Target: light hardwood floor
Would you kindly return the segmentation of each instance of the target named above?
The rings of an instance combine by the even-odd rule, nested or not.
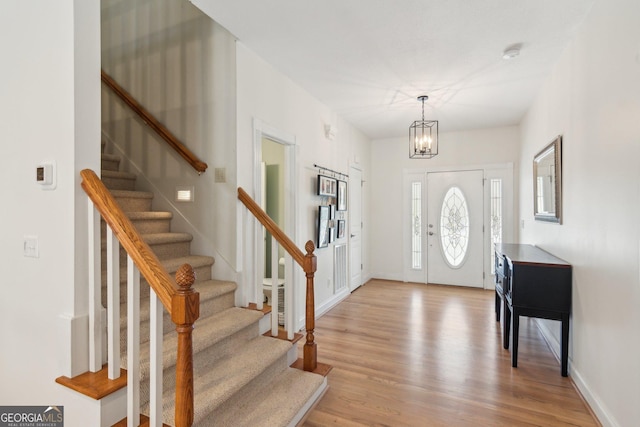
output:
[[[533,321],[523,317],[521,321],[518,368],[511,368],[509,351],[503,349],[501,328],[495,320],[493,292],[475,289],[372,280],[316,321],[315,337],[318,344],[318,361],[334,365],[328,379],[329,389],[304,422],[304,426],[599,426],[569,379],[560,376],[560,367]]]

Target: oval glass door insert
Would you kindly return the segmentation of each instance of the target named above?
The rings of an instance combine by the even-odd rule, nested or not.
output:
[[[446,193],[442,205],[440,223],[440,241],[443,254],[448,265],[453,268],[459,268],[465,259],[468,247],[469,231],[469,212],[466,200],[460,188],[453,186]]]

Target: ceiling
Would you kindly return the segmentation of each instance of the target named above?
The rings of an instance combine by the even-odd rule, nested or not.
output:
[[[410,123],[421,118],[421,105],[417,97],[424,94],[430,96],[425,105],[425,119],[439,121],[440,132],[515,125],[519,123],[542,84],[591,7],[593,0],[326,0],[322,1],[296,0],[191,0],[199,7],[238,38],[247,47],[329,107],[372,139],[406,136]],[[507,60],[503,59],[503,50],[514,45],[520,45],[520,56]]]

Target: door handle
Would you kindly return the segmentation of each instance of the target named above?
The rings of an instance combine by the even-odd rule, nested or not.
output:
[[[433,236],[434,234],[434,232],[430,232],[432,231],[428,232],[428,235]]]
[[[356,235],[354,234],[350,234],[351,239],[352,238],[356,237]]]

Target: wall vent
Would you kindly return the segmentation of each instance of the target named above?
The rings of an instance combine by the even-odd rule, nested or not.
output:
[[[334,294],[341,290],[347,287],[347,244],[341,244],[339,245],[335,245],[334,250]]]

